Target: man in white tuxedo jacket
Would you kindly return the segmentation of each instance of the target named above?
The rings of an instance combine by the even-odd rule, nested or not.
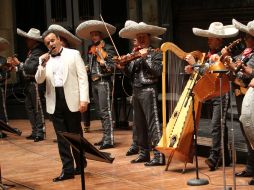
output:
[[[59,36],[54,32],[48,29],[43,35],[44,43],[50,51],[40,57],[40,63],[35,78],[38,83],[43,83],[46,79],[46,103],[47,111],[52,117],[53,125],[57,135],[57,137],[59,152],[63,165],[61,175],[53,179],[54,182],[60,181],[73,178],[75,174],[80,174],[83,170],[80,165],[79,155],[76,151],[72,149],[73,157],[71,151],[70,146],[57,132],[68,132],[80,134],[82,135],[81,120],[81,116],[80,112],[86,111],[89,103],[89,89],[87,73],[82,59],[79,52],[75,50],[62,47]],[[74,165],[73,155],[75,160],[76,164],[76,169]]]

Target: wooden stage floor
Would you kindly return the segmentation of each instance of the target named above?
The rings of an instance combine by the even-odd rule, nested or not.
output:
[[[198,157],[199,169],[199,177],[207,179],[210,184],[199,186],[191,186],[187,185],[187,181],[196,177],[195,164],[187,164],[186,172],[183,175],[182,170],[184,164],[176,160],[172,161],[167,172],[165,166],[153,167],[145,167],[142,163],[138,164],[131,164],[130,162],[135,156],[126,157],[125,154],[131,144],[132,130],[121,130],[117,129],[115,132],[115,148],[105,150],[105,152],[110,152],[115,159],[112,164],[89,160],[87,168],[85,170],[85,175],[86,189],[91,190],[130,190],[134,189],[159,190],[199,190],[203,189],[208,190],[213,190],[224,189],[223,182],[223,170],[221,168],[213,172],[209,171],[204,162],[205,157]],[[57,143],[52,142],[55,136],[52,124],[47,120],[46,125],[47,139],[43,141],[37,142],[30,141],[24,138],[30,134],[30,123],[26,120],[10,120],[10,126],[18,128],[23,132],[21,136],[17,136],[10,134],[4,139],[0,139],[0,160],[2,175],[2,179],[3,183],[8,185],[15,184],[15,187],[9,188],[18,190],[25,189],[48,190],[77,190],[81,189],[80,176],[75,176],[75,179],[68,180],[61,182],[53,183],[52,179],[60,174],[61,170],[61,163],[58,152]],[[83,135],[92,143],[99,141],[102,135],[99,121],[92,121],[91,126],[91,132]],[[237,190],[247,190],[254,189],[254,186],[249,186],[248,182],[251,178],[236,178]],[[232,173],[233,167],[226,167],[226,185],[232,185],[233,181]],[[244,165],[237,163],[236,171],[244,170]]]

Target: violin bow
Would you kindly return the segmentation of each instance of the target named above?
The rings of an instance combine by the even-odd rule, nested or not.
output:
[[[100,17],[104,25],[109,36],[112,43],[112,45],[113,45],[118,57],[120,57],[120,55],[118,51],[112,38],[107,27],[101,14],[100,13]]]
[[[114,65],[113,80],[112,89],[112,93],[111,91],[112,95],[111,109],[111,113],[113,109],[114,98],[115,82],[116,69],[116,65]],[[118,57],[120,58],[120,55],[111,36],[105,22],[104,21],[104,20],[101,14],[100,13],[100,17],[102,21],[109,36],[114,48],[116,52]],[[111,122],[113,128],[113,121],[111,116]]]

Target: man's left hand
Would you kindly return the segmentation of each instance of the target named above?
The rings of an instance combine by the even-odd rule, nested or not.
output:
[[[88,106],[88,102],[81,101],[80,104],[79,111],[82,113],[86,111],[87,111]]]

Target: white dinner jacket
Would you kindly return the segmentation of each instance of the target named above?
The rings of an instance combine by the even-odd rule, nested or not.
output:
[[[89,87],[87,74],[84,63],[79,51],[73,49],[63,48],[60,58],[64,65],[63,78],[63,86],[66,102],[68,107],[71,112],[75,112],[79,111],[80,101],[90,102],[89,97]],[[35,77],[37,83],[42,83],[46,80],[46,106],[48,114],[53,114],[55,110],[56,99],[55,88],[53,73],[53,66],[52,57],[50,57],[45,67],[39,65]]]

